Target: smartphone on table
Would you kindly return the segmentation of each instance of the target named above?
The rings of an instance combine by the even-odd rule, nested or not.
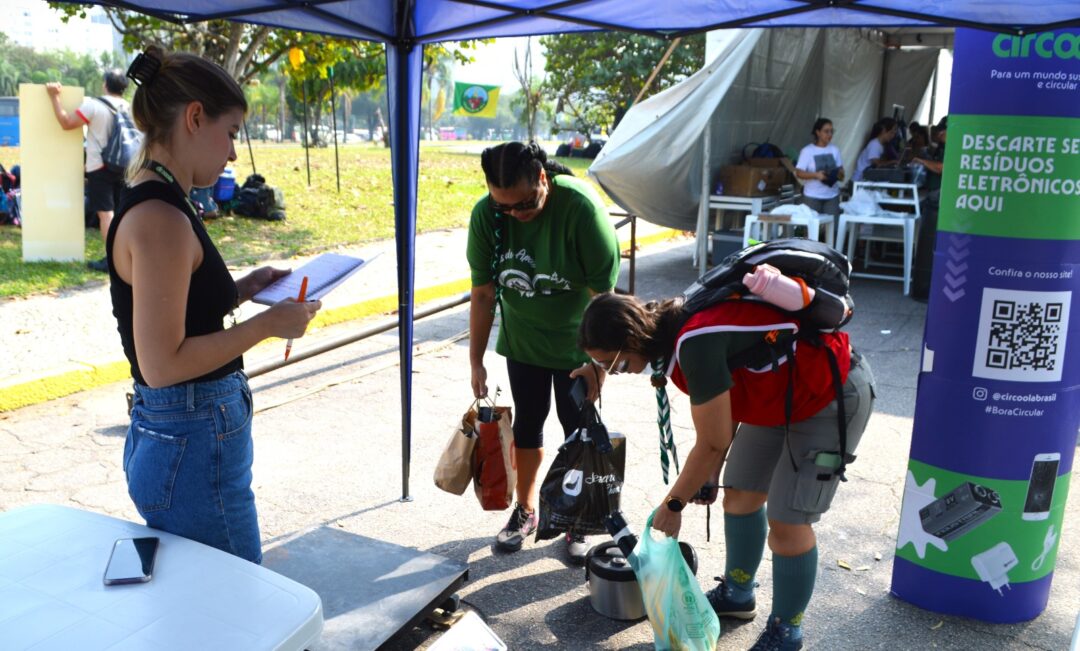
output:
[[[152,577],[159,541],[158,537],[121,538],[114,542],[104,576],[104,585],[119,585],[149,582]]]
[[[1048,519],[1060,460],[1060,452],[1037,454],[1034,458],[1022,519],[1036,521]]]

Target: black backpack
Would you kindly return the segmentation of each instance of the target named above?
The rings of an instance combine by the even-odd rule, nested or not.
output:
[[[102,160],[108,170],[118,173],[124,173],[132,159],[136,156],[142,142],[142,134],[135,125],[130,115],[126,110],[118,109],[102,97],[96,99],[106,106],[113,117],[112,123],[108,138],[101,152]]]
[[[807,286],[815,290],[815,297],[808,306],[795,312],[781,310],[798,318],[802,326],[799,331],[826,332],[836,331],[845,325],[853,315],[854,304],[849,292],[851,264],[843,254],[820,242],[798,238],[791,238],[761,242],[729,255],[717,266],[702,276],[684,292],[683,310],[688,314],[696,313],[723,300],[736,298],[766,302],[749,292],[743,282],[744,275],[753,271],[758,265],[767,264],[774,266],[786,276],[803,280]]]
[[[276,195],[275,188],[265,184],[265,178],[258,174],[252,174],[246,180],[233,199],[234,203],[232,210],[240,215],[260,219],[275,221],[280,221],[285,219],[284,207]]]
[[[761,342],[735,354],[727,360],[730,369],[772,367],[774,372],[779,371],[779,360],[786,356],[791,377],[785,402],[785,423],[790,423],[792,404],[795,357],[793,344],[797,341],[821,347],[819,334],[837,331],[849,322],[854,313],[854,303],[849,292],[851,265],[845,255],[822,243],[802,238],[791,238],[761,242],[729,255],[717,266],[702,276],[684,292],[683,310],[687,317],[726,300],[759,301],[795,318],[800,324],[798,334],[786,340],[764,335]],[[763,263],[778,268],[786,277],[802,279],[816,293],[807,307],[792,312],[771,304],[748,291],[742,278]],[[826,346],[838,404],[839,466],[832,473],[819,475],[819,479],[826,480],[835,475],[846,481],[844,474],[847,464],[855,459],[854,455],[846,453],[846,420],[838,362]],[[791,457],[793,468],[798,466]]]

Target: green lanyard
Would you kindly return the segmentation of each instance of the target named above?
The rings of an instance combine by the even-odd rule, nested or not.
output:
[[[192,216],[198,217],[198,212],[187,193],[185,193],[173,174],[162,164],[152,160],[147,162],[146,167],[163,178],[166,182],[179,196],[183,198],[186,204],[189,208]]]

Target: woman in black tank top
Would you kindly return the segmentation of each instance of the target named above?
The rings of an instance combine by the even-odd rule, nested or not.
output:
[[[167,54],[153,47],[137,57],[127,74],[139,86],[132,102],[133,119],[144,134],[143,148],[128,173],[131,185],[107,234],[106,247],[114,315],[135,383],[131,422],[124,449],[124,468],[131,498],[148,525],[206,543],[255,562],[261,562],[261,546],[251,481],[251,396],[243,369],[242,353],[264,339],[301,337],[321,303],[284,301],[226,330],[223,317],[287,271],[264,267],[235,282],[187,197],[192,186],[211,186],[228,162],[236,159],[233,143],[247,108],[242,89],[221,67],[190,54]]]

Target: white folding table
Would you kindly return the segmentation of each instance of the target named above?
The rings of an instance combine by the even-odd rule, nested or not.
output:
[[[196,542],[121,519],[62,506],[38,505],[0,513],[0,649],[12,650],[147,651],[172,650],[301,650],[317,642],[323,625],[322,602],[314,591],[268,569]],[[161,538],[152,580],[144,584],[103,586],[103,575],[115,539],[152,536]]]

